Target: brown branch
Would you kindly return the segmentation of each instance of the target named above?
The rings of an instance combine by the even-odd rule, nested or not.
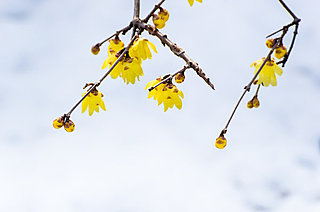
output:
[[[144,23],[140,20],[137,24],[140,29],[141,33],[144,30],[148,31],[151,35],[155,36],[161,41],[164,46],[168,46],[173,53],[177,56],[183,59],[187,64],[189,66],[193,69],[194,69],[197,74],[214,90],[214,85],[212,84],[210,80],[198,65],[198,64],[191,59],[185,52],[184,50],[170,40],[168,39],[167,35],[162,34],[158,29],[148,24]]]

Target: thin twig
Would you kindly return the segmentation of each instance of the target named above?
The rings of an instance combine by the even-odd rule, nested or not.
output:
[[[185,66],[180,70],[173,74],[167,75],[167,77],[164,77],[162,81],[161,81],[157,84],[153,86],[148,89],[150,93],[150,91],[151,91],[160,85],[169,81],[178,74],[183,72],[187,69],[191,67],[187,65]]]
[[[258,93],[261,86],[261,84],[259,84],[256,91],[255,96],[256,98],[258,95]]]
[[[91,86],[88,90],[86,94],[77,102],[67,114],[64,114],[68,117],[70,117],[71,114],[79,105],[89,94],[92,90],[96,89],[102,82],[111,72],[115,67],[122,59],[128,51],[130,47],[133,43],[137,36],[135,36],[130,42],[128,45],[121,54],[115,62],[107,72],[102,76],[100,80],[93,84]]]
[[[289,8],[283,1],[284,0],[279,0],[279,1],[282,5],[293,18],[293,19],[297,19],[297,17]]]
[[[185,52],[184,50],[170,40],[168,39],[167,35],[162,34],[158,29],[148,24],[144,23],[140,21],[137,26],[140,28],[140,32],[142,30],[147,30],[151,35],[155,36],[161,41],[163,45],[167,45],[174,54],[179,57],[183,59],[191,68],[195,70],[198,75],[214,90],[214,86],[211,82],[210,80],[198,65],[198,64],[191,59]]]
[[[282,67],[284,67],[289,57],[294,45],[298,31],[299,24],[298,22],[295,26],[295,29],[293,33],[294,34],[289,48],[288,52],[281,61],[277,62],[277,64],[282,64]]]
[[[102,45],[109,40],[118,35],[121,33],[124,34],[132,28],[133,26],[132,21],[129,25],[118,31],[109,37],[105,39],[105,40],[101,42],[96,44],[97,45],[100,47]]]
[[[224,129],[222,130],[220,135],[224,135],[227,131],[227,129],[238,107],[243,98],[247,92],[249,92],[252,85],[255,80],[261,71],[263,67],[264,67],[266,63],[270,58],[275,49],[278,45],[280,43],[280,39],[279,38],[264,60],[261,66],[252,79],[248,84],[248,85],[243,88],[245,89],[237,103],[226,125]]]

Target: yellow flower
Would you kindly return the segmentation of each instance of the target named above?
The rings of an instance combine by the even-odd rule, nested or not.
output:
[[[108,47],[108,57],[111,54],[115,54],[120,51],[120,50],[124,48],[124,43],[119,39],[120,38],[116,36],[114,39],[109,40],[110,43]]]
[[[139,76],[144,76],[143,71],[141,67],[142,62],[141,58],[140,60],[136,58],[126,58],[122,64],[123,64],[123,67],[121,75],[125,83],[129,84],[129,82],[133,84],[135,83],[135,82],[136,77],[139,82]]]
[[[94,111],[99,112],[99,107],[104,110],[106,111],[105,105],[102,99],[103,95],[102,93],[95,89],[89,93],[87,97],[83,100],[82,105],[82,113],[84,113],[89,107],[89,113],[90,117],[92,115]],[[81,95],[83,96],[88,92],[86,92]]]
[[[182,102],[181,98],[185,97],[184,96],[182,92],[176,86],[171,83],[163,83],[151,91],[149,93],[148,98],[154,97],[154,99],[158,101],[158,105],[162,104],[163,102],[164,108],[164,112],[166,112],[169,108],[173,108],[174,104],[178,109],[182,109]],[[160,82],[162,81],[161,77],[157,79],[149,82],[147,85],[145,89],[147,89],[154,86]]]
[[[157,53],[157,51],[154,44],[147,40],[147,39],[141,37],[137,39],[130,48],[129,51],[130,58],[131,57],[135,57],[139,59],[142,58],[140,59],[146,60],[148,57],[148,59],[152,59],[152,55],[150,50],[149,48],[150,46],[152,50]]]
[[[280,76],[281,76],[283,72],[281,68],[275,63],[274,59],[272,59],[266,62],[266,63],[259,74],[259,78],[257,84],[261,84],[262,82],[262,85],[267,87],[270,83],[273,87],[277,85],[277,82],[275,74],[276,73]],[[255,72],[256,74],[262,64],[265,59],[266,58],[261,58],[263,59],[258,60],[253,63],[252,63],[250,67],[254,67],[255,68]]]
[[[110,43],[108,47],[108,56],[106,60],[104,62],[102,68],[103,69],[107,68],[108,66],[111,67],[118,58],[116,55],[117,55],[117,51],[118,52],[124,48],[124,43],[117,37],[108,41],[110,42]]]
[[[188,1],[191,7],[193,5],[194,1],[194,0],[188,0]],[[201,3],[202,3],[202,0],[196,0],[197,1]]]
[[[117,59],[116,54],[110,54],[106,60],[105,60],[101,69],[104,69],[108,67],[109,65],[109,68],[113,65],[118,58]]]

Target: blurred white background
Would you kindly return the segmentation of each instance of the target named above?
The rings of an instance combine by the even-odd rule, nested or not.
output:
[[[254,70],[249,67],[252,62],[266,55],[265,36],[291,22],[291,18],[276,0],[223,0],[205,0],[190,7],[186,0],[173,1],[167,0],[163,6],[170,11],[170,18],[163,31],[200,65],[216,86],[215,92],[190,69],[186,74],[186,81],[178,86],[185,94],[182,111],[175,109],[164,113],[154,100],[147,99],[146,83],[161,75],[177,71],[184,65],[183,61],[175,56],[156,39],[145,33],[146,37],[156,45],[158,52],[151,60],[143,61],[144,77],[134,85],[125,85],[121,79],[106,79],[100,87],[107,109],[90,117],[76,109],[71,118],[76,124],[75,132],[70,133],[52,128],[52,121],[68,111],[81,96],[84,83],[98,80],[105,73],[100,68],[107,55],[105,46],[97,57],[90,53],[91,46],[107,37],[130,22],[133,14],[133,0],[97,0],[0,0],[0,114],[1,118],[0,139],[0,212],[90,212],[94,211],[127,212],[178,212],[271,211],[280,212],[320,212],[320,126],[320,74],[319,69],[320,29],[318,25],[320,4],[318,0],[299,1],[289,0],[285,1],[302,20],[296,44],[282,76],[278,78],[278,87],[262,88],[259,97],[261,105],[258,109],[247,110],[246,103],[255,94],[250,91],[240,106],[226,136],[229,144],[223,151],[214,147],[215,139],[223,128],[244,87],[251,78]],[[158,1],[152,0],[141,0],[141,17],[145,16]],[[285,41],[288,47],[292,30]]]

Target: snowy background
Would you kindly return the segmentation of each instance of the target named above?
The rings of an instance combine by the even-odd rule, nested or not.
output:
[[[158,52],[151,60],[143,62],[144,76],[136,85],[125,85],[121,79],[106,79],[100,87],[107,109],[90,117],[76,109],[71,118],[76,123],[76,131],[70,133],[52,128],[52,121],[68,111],[82,94],[82,86],[87,82],[94,82],[105,73],[100,69],[106,56],[106,45],[97,57],[90,53],[90,47],[129,23],[132,16],[133,0],[0,0],[0,115],[1,119],[0,136],[0,212],[7,212],[165,212],[225,212],[229,211],[320,212],[320,75],[319,68],[320,30],[318,22],[320,4],[318,0],[297,1],[291,0],[285,1],[302,20],[296,44],[282,76],[278,80],[278,86],[262,89],[259,98],[262,105],[257,109],[247,110],[246,103],[254,94],[250,91],[240,106],[226,136],[229,144],[223,151],[214,148],[214,142],[225,124],[246,83],[252,78],[253,70],[249,66],[254,61],[266,55],[265,36],[290,22],[291,18],[276,0],[223,0],[204,0],[203,4],[196,3],[190,8],[186,0],[168,1],[163,5],[170,11],[170,18],[163,32],[180,45],[204,70],[216,86],[214,93],[191,69],[186,74],[186,81],[178,86],[185,94],[182,111],[175,109],[164,113],[154,100],[147,99],[146,83],[159,76],[179,70],[185,64],[154,38],[144,35],[157,46]],[[153,0],[142,0],[141,17],[145,16],[157,1]]]

